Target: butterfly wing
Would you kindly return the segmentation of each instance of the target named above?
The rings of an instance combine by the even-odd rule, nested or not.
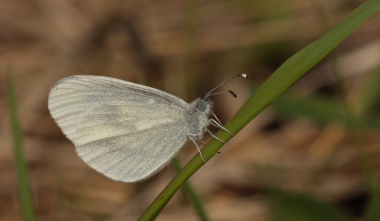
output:
[[[63,132],[75,145],[79,156],[90,166],[111,179],[127,182],[135,182],[149,177],[166,165],[179,150],[187,140],[187,133],[186,120],[188,104],[182,100],[168,93],[152,88],[108,77],[90,76],[73,76],[62,79],[52,87],[49,96],[49,109],[51,114],[61,128]]]

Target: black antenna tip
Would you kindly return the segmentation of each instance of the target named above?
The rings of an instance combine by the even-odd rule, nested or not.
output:
[[[234,92],[230,90],[227,91],[234,97],[237,98],[237,94]]]

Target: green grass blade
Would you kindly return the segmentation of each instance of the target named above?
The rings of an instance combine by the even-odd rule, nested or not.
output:
[[[12,77],[9,74],[8,78],[9,96],[9,102],[11,113],[11,121],[13,138],[14,142],[15,162],[17,177],[19,195],[21,215],[24,221],[32,221],[36,220],[36,216],[34,208],[33,200],[26,162],[24,156],[22,138],[18,116],[15,91]]]
[[[365,220],[368,221],[379,221],[380,219],[380,184],[377,183],[373,188],[372,186],[371,197],[371,198],[368,206],[366,212],[366,216]]]
[[[347,116],[343,113],[341,105],[340,105],[335,101],[326,97],[318,96],[315,95],[301,98],[295,95],[288,93],[284,93],[284,94],[275,101],[274,101],[272,106],[277,111],[283,114],[295,117],[305,117],[310,119],[318,123],[330,123],[336,121],[345,123],[346,121],[350,122],[353,121],[345,120]]]
[[[333,123],[337,122],[347,127],[356,128],[380,128],[380,119],[375,115],[365,114],[367,115],[358,116],[347,111],[344,111],[343,105],[339,105],[339,102],[327,97],[317,95],[300,98],[299,96],[289,93],[285,93],[274,102],[273,102],[272,106],[279,112],[285,115],[296,117],[304,117],[321,124]]]
[[[321,202],[314,198],[310,196],[303,194],[296,194],[274,190],[270,195],[270,212],[272,215],[273,221],[314,221],[348,221],[349,219],[344,213],[334,208],[326,203]]]
[[[182,189],[187,198],[193,206],[199,218],[199,220],[203,221],[207,221],[211,219],[208,218],[208,216],[201,200],[192,187],[189,182],[190,181],[188,181],[183,184]],[[182,167],[182,166],[177,156],[172,160],[172,164],[176,171],[179,172],[181,171]]]
[[[379,104],[380,100],[380,65],[379,65],[370,76],[366,85],[365,84],[362,100],[363,101],[362,105],[362,109],[361,113],[363,117],[364,116],[371,114],[377,114],[379,110],[376,110],[376,106]]]
[[[380,0],[371,0],[373,1],[368,1],[355,10],[332,29],[324,35],[294,55],[276,70],[250,98],[242,109],[237,114],[235,117],[239,119],[228,124],[230,131],[235,133],[239,131],[270,104],[312,68],[330,52],[353,31],[362,23],[379,10],[380,6]],[[228,138],[224,132],[222,138]]]
[[[306,47],[290,58],[274,72],[250,98],[234,117],[225,127],[235,135],[278,97],[290,87],[330,52],[361,24],[374,14],[380,9],[380,0],[370,0],[360,6],[345,18],[336,26],[324,35]],[[185,183],[187,179],[205,164],[197,154],[183,169],[168,185],[157,197],[151,205],[140,218],[139,220],[154,220],[177,190]],[[211,159],[224,144],[214,139],[209,142],[202,150],[203,157],[207,160]],[[226,131],[221,131],[216,135],[223,140],[228,141],[231,137]]]

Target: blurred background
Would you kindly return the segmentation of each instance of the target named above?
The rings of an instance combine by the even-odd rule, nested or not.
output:
[[[364,1],[342,0],[286,0],[251,1],[247,0],[176,1],[170,0],[114,1],[86,0],[78,1],[17,0],[0,2],[0,220],[21,220],[16,175],[6,77],[9,72],[14,78],[25,152],[38,220],[136,220],[173,177],[176,173],[170,165],[150,179],[139,183],[128,184],[112,181],[88,167],[76,154],[74,146],[63,134],[50,116],[47,107],[47,100],[50,87],[63,77],[78,74],[104,75],[143,84],[167,91],[189,102],[204,95],[215,86],[238,73],[248,73],[249,79],[238,78],[221,88],[232,90],[238,95],[237,100],[228,94],[214,96],[215,112],[224,124],[228,122],[260,84],[288,58],[330,29]],[[369,179],[380,175],[380,120],[379,116],[380,98],[380,15],[376,15],[360,27],[331,54],[222,148],[221,152],[203,166],[190,180],[203,202],[211,220],[271,220],[267,192],[274,187],[298,193],[307,193],[340,209],[356,220],[361,220],[369,195]],[[178,192],[156,220],[198,220],[193,208],[182,193]],[[178,156],[184,164],[198,152],[193,144],[189,142]]]

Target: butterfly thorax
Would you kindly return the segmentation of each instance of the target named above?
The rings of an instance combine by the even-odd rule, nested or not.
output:
[[[198,140],[202,139],[207,127],[210,124],[209,119],[210,114],[212,113],[213,103],[207,98],[201,99],[199,98],[190,103],[188,112],[189,122],[188,120],[189,126],[188,124],[189,132],[189,136],[193,137],[194,139]]]

